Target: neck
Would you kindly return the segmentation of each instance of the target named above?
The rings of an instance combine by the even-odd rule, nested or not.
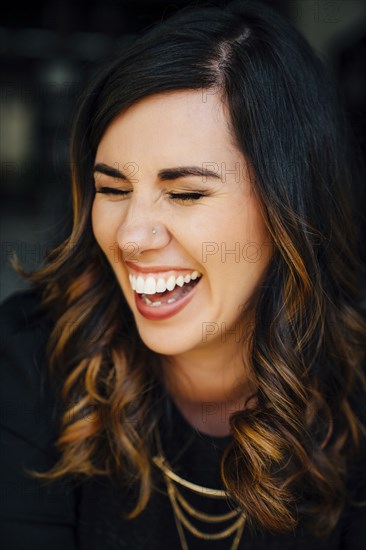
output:
[[[229,418],[231,414],[244,408],[247,400],[254,392],[255,387],[248,366],[249,362],[243,359],[243,349],[237,345],[234,353],[220,343],[208,354],[206,350],[195,350],[176,356],[164,357],[164,374],[166,388],[183,415],[192,426],[202,432],[216,436],[224,436],[230,434]]]

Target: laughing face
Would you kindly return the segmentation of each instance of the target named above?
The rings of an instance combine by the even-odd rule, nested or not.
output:
[[[139,101],[114,119],[100,141],[95,160],[95,197],[92,210],[92,225],[95,238],[108,260],[135,318],[139,334],[146,345],[155,352],[170,356],[192,351],[209,352],[226,340],[225,335],[235,330],[234,345],[239,346],[241,336],[239,322],[242,310],[260,283],[272,252],[268,233],[261,215],[258,200],[253,191],[245,158],[232,142],[227,111],[218,94],[205,94],[189,90],[154,95]]]

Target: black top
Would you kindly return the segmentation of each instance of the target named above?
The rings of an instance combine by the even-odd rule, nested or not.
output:
[[[51,325],[39,308],[40,296],[35,290],[17,292],[0,305],[1,362],[0,373],[0,465],[1,487],[0,512],[0,547],[6,550],[160,550],[181,548],[169,498],[163,491],[155,491],[147,507],[134,521],[123,520],[122,512],[131,510],[131,489],[125,490],[109,478],[98,476],[78,483],[62,481],[47,486],[27,475],[26,470],[46,471],[54,464],[59,455],[54,445],[59,430],[57,401],[45,361],[45,346]],[[195,430],[183,416],[173,401],[165,394],[163,398],[164,415],[160,422],[164,451],[174,470],[186,479],[208,487],[223,488],[219,474],[220,457],[231,436],[214,437]],[[291,534],[282,535],[265,533],[253,536],[248,529],[244,529],[239,550],[295,549],[300,550],[364,550],[366,546],[366,506],[358,508],[348,506],[331,535],[325,542],[304,534],[301,527]],[[183,493],[192,505],[206,512],[221,513],[229,510],[227,502],[203,498],[184,489]],[[219,541],[205,541],[194,537],[185,530],[189,550],[230,550],[233,537]],[[365,464],[363,460],[355,468],[350,489],[353,500],[366,501]],[[161,479],[161,489],[165,487],[157,469],[156,480]],[[207,532],[207,525],[194,524]],[[218,525],[212,532],[223,529],[223,525]]]

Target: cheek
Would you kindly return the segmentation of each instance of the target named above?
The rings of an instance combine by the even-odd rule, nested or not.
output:
[[[109,256],[112,251],[113,254],[113,244],[115,240],[115,230],[113,222],[113,217],[109,216],[107,211],[100,206],[97,202],[94,202],[92,207],[91,216],[92,228],[94,236],[97,242],[105,254]]]

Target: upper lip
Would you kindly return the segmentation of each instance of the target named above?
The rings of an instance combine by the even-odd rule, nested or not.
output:
[[[126,265],[133,270],[143,273],[154,273],[172,271],[184,271],[188,273],[195,271],[195,269],[185,268],[177,266],[154,266],[144,267],[136,264],[138,262],[133,262],[125,261]]]

